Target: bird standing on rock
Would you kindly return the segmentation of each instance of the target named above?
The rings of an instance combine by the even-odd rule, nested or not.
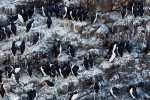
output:
[[[111,87],[110,91],[111,95],[115,98],[117,98],[117,94],[119,93],[119,87],[118,89],[115,85],[114,87]]]
[[[94,92],[97,93],[98,93],[100,88],[98,83],[94,83]]]
[[[65,69],[61,66],[59,69],[60,76],[65,79],[66,77],[67,79],[67,74]]]
[[[90,66],[89,67],[89,63],[88,60],[86,56],[84,56],[84,59],[83,64],[86,70],[87,69],[88,70]]]
[[[15,43],[17,42],[15,41],[13,41],[12,44],[11,50],[14,56],[15,56],[17,51],[17,47]]]
[[[23,54],[25,50],[25,41],[23,40],[20,46],[21,53],[23,56]]]
[[[49,14],[47,21],[47,27],[50,28],[52,23],[51,16]]]
[[[110,45],[109,49],[109,53],[108,51],[109,55],[111,55],[109,59],[109,62],[112,62],[116,56],[116,51],[118,43],[119,42],[115,41]]]
[[[140,16],[143,16],[144,12],[143,4],[139,4],[139,7],[138,12]]]
[[[121,11],[122,18],[123,20],[126,14],[127,16],[127,7],[123,5]]]
[[[18,20],[23,24],[24,24],[24,20],[22,15],[20,14],[18,14]]]
[[[64,5],[60,5],[59,7],[60,11],[59,12],[61,20],[62,19],[66,17],[67,16],[67,12],[68,10],[66,6]]]
[[[5,92],[4,85],[2,84],[4,83],[0,84],[1,85],[0,92],[2,98],[4,98]]]
[[[71,73],[71,67],[69,63],[67,63],[65,68],[66,76],[69,76]]]
[[[117,47],[117,50],[120,56],[123,57],[123,52],[125,47],[125,43],[124,42],[120,42]]]
[[[133,3],[132,8],[132,13],[135,18],[137,17],[138,13],[138,7],[136,3]]]
[[[11,31],[10,28],[6,26],[6,27],[1,28],[3,29],[5,34],[6,34],[6,40],[8,37],[9,39],[11,35]]]
[[[91,23],[94,23],[92,24],[96,23],[98,15],[96,10],[95,12],[92,12],[91,17]]]
[[[54,8],[55,8],[54,11],[56,18],[60,17],[59,16],[59,12],[60,8],[59,10],[59,5],[55,5]]]
[[[69,52],[72,57],[75,57],[75,51],[76,51],[74,46],[70,44],[69,47]]]
[[[28,19],[28,14],[27,10],[25,6],[23,6],[22,11],[21,10],[20,14],[22,17],[25,24]]]
[[[0,34],[1,32],[0,36],[0,40],[2,40],[6,39],[6,35],[3,29],[0,29]]]
[[[54,83],[48,80],[45,80],[44,83],[45,84],[51,88],[53,88],[55,86]]]
[[[42,6],[41,10],[42,8],[42,12],[43,16],[46,16],[45,12],[45,8]]]
[[[34,89],[27,91],[28,99],[26,100],[35,100],[37,93],[35,92],[38,92]]]
[[[79,96],[78,92],[76,91],[75,91],[71,93],[70,94],[69,100],[76,100]]]
[[[133,52],[132,51],[132,46],[129,42],[128,40],[125,44],[125,50],[129,53]]]
[[[29,32],[33,26],[34,19],[32,19],[28,24],[27,22],[26,28],[26,32]]]
[[[138,97],[137,90],[136,92],[136,87],[132,86],[128,87],[130,88],[129,92],[131,96],[133,99],[137,99]]]
[[[60,57],[62,50],[61,41],[59,39],[57,42],[57,39],[52,48],[52,55],[57,58],[58,57]]]
[[[40,68],[41,71],[44,76],[46,76],[50,74],[50,66],[48,62],[47,63],[42,65]]]
[[[11,24],[11,30],[14,35],[16,35],[16,29],[17,31],[16,26],[14,22],[11,22],[10,26]]]
[[[19,66],[15,63],[16,64],[9,66],[12,67],[15,73],[21,72],[19,71],[21,70],[20,66]]]
[[[94,62],[94,58],[90,53],[89,56],[89,60],[88,58],[89,65],[92,69],[93,68]]]
[[[30,9],[28,11],[28,17],[31,18],[32,18],[33,14],[34,16],[35,8],[33,4],[31,8],[30,6]]]
[[[27,65],[27,71],[28,75],[32,76],[33,68],[30,62],[28,62]]]
[[[72,66],[71,70],[72,74],[76,76],[77,77],[78,76],[78,72],[79,68],[77,65],[73,65],[75,66]]]

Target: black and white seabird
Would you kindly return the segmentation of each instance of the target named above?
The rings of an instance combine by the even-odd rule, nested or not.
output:
[[[69,100],[76,100],[79,96],[78,92],[76,91],[75,91],[71,93],[70,94]]]
[[[22,17],[25,24],[28,19],[28,15],[29,17],[27,10],[25,6],[23,6],[22,11],[21,10],[20,14]]]
[[[55,7],[54,12],[57,19],[59,17],[59,13],[60,9],[59,10],[59,5],[54,5],[54,9]]]
[[[119,42],[115,41],[114,42],[110,44],[109,49],[109,51],[107,52],[111,53],[113,51],[114,45],[117,45],[115,47],[117,47],[118,43]]]
[[[5,69],[7,71],[7,75],[10,79],[12,75],[12,73],[14,70],[13,66],[6,66]]]
[[[54,83],[48,80],[45,80],[44,83],[45,84],[51,88],[53,88],[55,86]]]
[[[83,64],[86,70],[87,69],[88,70],[90,66],[89,65],[88,59],[85,55],[84,58]]]
[[[70,64],[67,63],[65,68],[66,76],[69,76],[71,73],[71,68]]]
[[[111,55],[111,57],[110,57],[108,62],[110,62],[110,63],[115,59],[116,55],[117,54],[113,51]]]
[[[127,7],[124,5],[123,4],[121,11],[122,19],[124,19],[124,18],[127,14]]]
[[[14,70],[12,73],[12,77],[13,81],[19,83],[20,73],[21,72],[17,72],[17,74]]]
[[[74,46],[70,44],[69,47],[69,52],[72,57],[75,57],[75,52],[76,50]]]
[[[117,50],[120,56],[123,57],[123,52],[125,47],[125,43],[124,42],[120,42],[117,47]]]
[[[35,10],[35,8],[32,4],[32,8],[31,6],[30,8],[27,13],[28,13],[28,17],[31,18],[32,18],[32,15],[33,17]]]
[[[45,11],[45,9],[43,5],[42,8],[41,6],[43,16],[46,16]]]
[[[10,26],[11,24],[11,30],[14,35],[16,35],[17,28],[16,27],[15,23],[13,22],[11,22]]]
[[[57,60],[54,60],[50,65],[51,69],[51,73],[54,75],[57,75],[58,78],[59,74],[60,76],[59,69],[61,66],[59,65]]]
[[[19,67],[16,63],[10,66],[11,67],[12,67],[15,73],[21,72],[19,71],[21,70],[20,65]]]
[[[17,83],[19,83],[20,76],[20,72],[16,73],[15,74],[15,78]]]
[[[88,12],[88,10],[84,9],[83,10],[83,16],[82,14],[83,18],[83,21],[86,21],[87,16]]]
[[[2,40],[6,39],[6,35],[3,29],[0,29],[0,34],[1,32],[0,36],[0,40]]]
[[[138,14],[138,7],[136,3],[133,3],[132,8],[132,13],[134,16],[135,18]]]
[[[55,77],[56,75],[58,77],[60,75],[59,72],[59,65],[51,64],[50,63],[51,76]]]
[[[20,46],[20,49],[22,56],[25,50],[25,41],[23,40]]]
[[[94,83],[94,92],[97,93],[98,93],[100,88],[98,83]]]
[[[67,14],[68,10],[66,6],[62,5],[59,6],[60,10],[60,13],[59,11],[60,15],[60,18],[63,19],[67,16]]]
[[[118,89],[115,85],[114,87],[111,87],[110,90],[111,95],[115,98],[117,98],[117,94],[119,93],[119,87]]]
[[[47,62],[41,66],[40,69],[43,75],[46,76],[50,74],[50,69],[51,71],[49,63]]]
[[[80,21],[83,22],[81,21],[86,21],[86,17],[87,17],[88,10],[85,9],[81,7],[79,9],[78,16]]]
[[[14,81],[15,79],[15,74],[20,72],[21,68],[16,64],[12,64],[14,65],[6,66],[5,69],[7,71],[7,75],[10,79],[12,77]]]
[[[48,13],[50,13],[50,16],[53,16],[53,14],[55,11],[55,6],[53,5],[48,5]]]
[[[70,11],[71,13],[72,9],[71,7],[67,7],[67,16],[68,20],[71,20],[72,19],[71,15]]]
[[[4,84],[2,84],[4,83],[0,84],[1,85],[0,92],[2,98],[4,98],[5,93]]]
[[[139,7],[138,12],[140,16],[143,16],[144,12],[143,4],[139,4]]]
[[[60,76],[65,79],[66,77],[67,79],[67,74],[65,69],[61,66],[59,69]]]
[[[96,23],[98,15],[97,17],[97,11],[96,11],[92,13],[91,16],[91,23]]]
[[[93,68],[94,62],[94,58],[91,53],[90,55],[89,53],[88,63],[89,61],[89,65],[92,69]]]
[[[20,14],[18,14],[18,20],[23,24],[24,24],[24,20],[22,15]]]
[[[31,62],[28,62],[27,65],[27,71],[28,75],[32,76],[33,69],[33,65],[32,67]]]
[[[11,22],[16,22],[18,19],[18,14],[14,15],[11,15],[9,19]]]
[[[14,56],[15,56],[17,51],[17,47],[15,43],[17,42],[15,41],[13,41],[12,44],[11,50]]]
[[[32,19],[28,24],[27,22],[26,28],[26,32],[29,32],[33,26],[34,19]]]
[[[38,33],[35,33],[34,37],[33,35],[33,45],[37,43],[38,43],[38,42],[40,39],[40,33],[36,32]]]
[[[52,20],[50,15],[49,14],[47,21],[47,27],[50,28],[52,24]]]
[[[78,72],[79,68],[77,65],[73,65],[75,66],[72,66],[71,70],[72,74],[76,76],[77,77],[78,76]]]
[[[10,28],[6,26],[7,27],[3,27],[3,29],[7,37],[10,38],[11,34],[11,32]]]
[[[131,53],[132,49],[132,47],[131,42],[130,44],[128,40],[125,44],[125,50],[129,53]]]
[[[119,42],[115,41],[110,45],[109,50],[109,55],[111,55],[108,62],[112,62],[116,56],[116,51],[115,53],[118,43]]]
[[[57,58],[58,57],[60,57],[62,50],[61,41],[59,40],[55,42],[52,48],[52,55]]]
[[[37,93],[38,92],[34,89],[27,91],[28,99],[29,100],[35,100]]]
[[[129,92],[130,96],[134,99],[141,100],[149,100],[150,98],[150,84],[147,82],[138,82],[140,83],[129,86]]]
[[[77,8],[73,8],[70,12],[71,19],[77,21],[78,19],[77,12],[78,14],[78,9]]]
[[[148,41],[146,45],[146,46],[143,51],[145,54],[149,53],[150,49],[150,41]]]
[[[137,99],[138,97],[137,90],[136,92],[136,87],[132,86],[130,86],[130,88],[129,92],[132,98]]]

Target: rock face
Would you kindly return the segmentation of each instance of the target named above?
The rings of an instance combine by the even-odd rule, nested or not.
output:
[[[103,12],[107,12],[113,10],[120,10],[120,5],[124,4],[123,3],[128,5],[128,8],[131,9],[131,6],[134,0],[71,0],[67,1],[69,0],[64,0],[64,2],[66,2],[68,6],[73,4],[74,5],[78,7],[80,7],[78,6],[84,7],[90,10],[94,10],[96,9]],[[143,2],[146,6],[150,5],[150,0],[136,0],[136,2]]]
[[[46,22],[47,18],[36,12],[34,18],[33,29],[28,33],[25,32],[26,27],[19,25],[19,23],[16,24],[17,28],[17,33],[15,36],[13,35],[6,41],[0,41],[0,70],[3,70],[6,65],[16,62],[21,63],[22,68],[21,72],[20,83],[19,85],[12,80],[8,78],[4,71],[3,78],[4,86],[9,99],[16,100],[12,98],[19,96],[22,100],[26,100],[27,96],[26,92],[35,87],[38,91],[37,98],[36,100],[57,100],[61,100],[63,99],[68,100],[70,93],[76,90],[79,91],[80,99],[78,100],[94,100],[96,97],[96,100],[114,100],[113,96],[110,95],[109,88],[114,85],[118,85],[124,90],[122,94],[117,98],[120,100],[126,100],[127,97],[128,100],[132,100],[132,99],[128,92],[128,86],[136,84],[140,82],[150,82],[150,70],[149,66],[150,60],[150,54],[145,55],[142,51],[146,44],[146,40],[149,41],[150,33],[150,17],[146,15],[142,17],[133,18],[133,16],[129,14],[125,19],[121,19],[120,11],[111,11],[114,10],[119,10],[122,2],[126,2],[129,6],[134,0],[64,0],[67,6],[72,6],[72,5],[84,7],[92,11],[98,10],[104,12],[99,14],[98,20],[95,24],[91,24],[88,19],[88,21],[82,22],[70,20],[66,19],[68,18],[63,19],[52,17],[52,21],[53,23],[50,29],[47,28]],[[51,48],[55,39],[60,39],[62,43],[62,55],[59,57],[57,59],[60,64],[64,62],[71,62],[72,65],[78,65],[79,67],[78,76],[70,75],[65,79],[59,76],[55,78],[51,76],[43,76],[40,70],[41,62],[47,61],[51,61],[56,60],[51,55]],[[123,52],[123,57],[117,56],[112,62],[108,62],[108,58],[103,56],[107,55],[108,47],[112,41],[130,41],[132,48],[132,53]],[[20,44],[22,39],[25,39],[26,46],[25,53],[21,56],[18,54],[19,57],[14,57],[10,49],[13,40],[17,40],[17,45]],[[83,65],[83,57],[89,54],[92,54],[94,58],[95,62],[93,67],[86,71]],[[26,66],[26,61],[32,61],[34,67],[33,76],[31,77],[25,72]],[[76,50],[76,54],[74,58],[69,56],[68,49],[68,45],[69,43],[75,46]],[[55,85],[54,89],[48,88],[42,83],[46,80],[54,81]],[[93,82],[98,82],[100,87],[99,93],[95,96],[92,85],[95,83]],[[36,34],[40,34],[39,41],[33,44],[33,38]],[[7,16],[3,15],[0,18],[0,22],[4,24],[3,20],[7,20]],[[150,4],[150,0],[146,0],[145,2],[146,6]],[[41,5],[37,3],[39,2],[34,2],[37,8]],[[25,0],[28,2],[31,2],[35,0]],[[17,6],[19,10],[19,8],[21,3]]]
[[[113,0],[97,0],[98,2],[97,1],[98,5],[98,6],[100,10],[100,11],[104,12],[111,11],[113,7],[114,3],[113,5]]]

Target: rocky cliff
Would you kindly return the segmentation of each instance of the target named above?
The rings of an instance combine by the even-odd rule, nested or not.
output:
[[[114,98],[110,93],[109,89],[113,86],[117,86],[119,88],[124,90],[118,93],[118,100],[133,100],[129,93],[128,89],[130,85],[135,85],[141,82],[149,84],[150,80],[150,70],[149,66],[150,62],[149,60],[150,56],[149,52],[146,56],[143,52],[143,49],[146,45],[146,43],[149,39],[149,26],[150,22],[149,9],[150,0],[141,0],[145,6],[144,8],[146,13],[143,17],[137,16],[139,17],[135,18],[130,14],[124,19],[121,18],[120,9],[120,4],[125,3],[130,7],[133,1],[134,0],[64,0],[64,3],[68,6],[81,6],[93,11],[98,10],[98,19],[95,24],[91,24],[89,20],[83,22],[68,20],[67,18],[63,19],[52,17],[53,24],[51,28],[47,30],[46,23],[47,18],[38,13],[40,9],[41,1],[31,0],[1,0],[0,5],[1,23],[8,24],[6,20],[9,15],[16,13],[20,6],[27,2],[36,5],[36,13],[34,17],[35,21],[33,25],[33,29],[28,33],[25,32],[25,26],[17,24],[17,36],[12,35],[8,40],[0,41],[0,60],[1,70],[4,70],[5,66],[10,64],[15,61],[21,62],[22,64],[21,75],[20,80],[20,84],[16,83],[12,79],[7,77],[5,72],[2,76],[3,76],[4,87],[6,91],[6,97],[2,100],[16,100],[12,97],[17,97],[23,100],[27,100],[27,96],[26,92],[32,88],[36,88],[38,92],[36,100],[69,100],[70,93],[76,90],[80,91],[79,92],[79,100],[94,100],[94,98],[97,100],[113,100]],[[61,64],[61,62],[70,61],[74,65],[79,65],[79,76],[77,77],[70,75],[65,79],[58,77],[53,78],[49,76],[44,77],[39,69],[40,65],[36,64],[34,66],[33,76],[31,78],[25,71],[26,67],[25,63],[25,59],[28,58],[27,60],[33,62],[54,60],[50,56],[50,50],[53,44],[54,38],[62,40],[63,50],[62,55],[57,59]],[[111,63],[104,57],[107,55],[108,47],[113,40],[122,41],[129,41],[132,45],[132,52],[128,54],[125,50],[123,57],[117,56]],[[19,45],[22,39],[25,39],[26,47],[24,55],[20,56],[14,58],[10,49],[12,41],[17,40]],[[87,55],[90,53],[93,55],[95,59],[94,67],[87,70],[83,67],[83,56]],[[66,46],[68,42],[74,45],[77,49],[75,58],[71,58],[66,51],[67,47]],[[55,83],[55,87],[53,89],[42,85],[43,81],[48,79]],[[94,95],[92,86],[94,82],[98,82],[100,87],[99,93]],[[41,36],[37,44],[33,44],[33,38],[37,32]],[[140,99],[145,99],[141,97]]]

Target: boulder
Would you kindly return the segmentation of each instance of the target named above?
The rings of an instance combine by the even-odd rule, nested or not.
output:
[[[108,27],[104,24],[101,24],[97,31],[96,30],[96,35],[97,35],[101,38],[105,38],[107,33],[109,32],[109,31]]]

